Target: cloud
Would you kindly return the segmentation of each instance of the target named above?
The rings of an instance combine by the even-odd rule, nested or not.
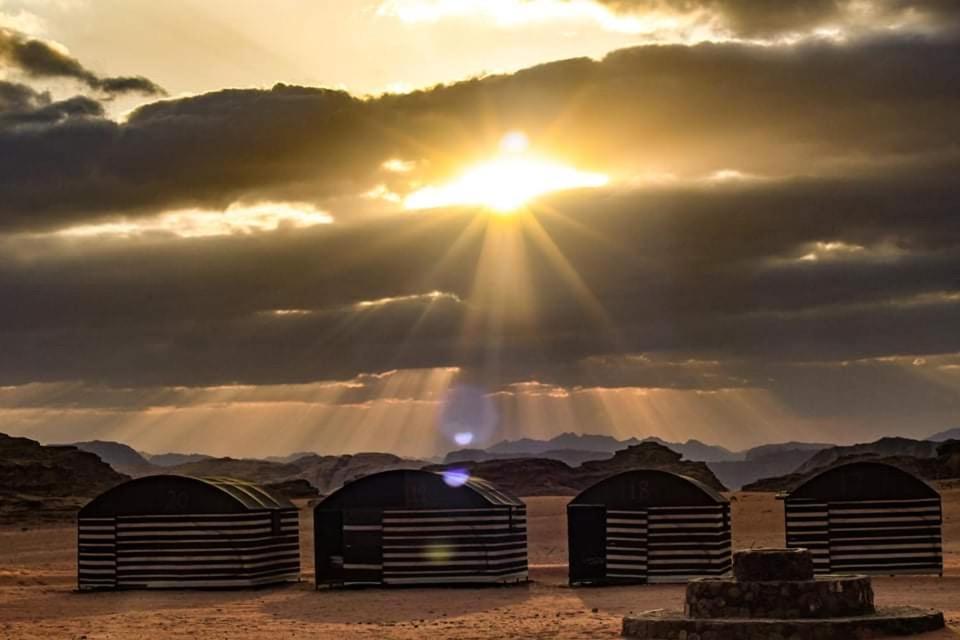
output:
[[[60,48],[45,41],[27,36],[18,32],[0,27],[0,64],[13,68],[33,78],[67,78],[77,80],[92,89],[108,95],[131,93],[138,93],[150,96],[164,95],[163,89],[143,76],[103,77],[86,68],[83,64]]]
[[[853,166],[949,152],[960,135],[956,112],[960,106],[960,71],[955,63],[960,46],[954,41],[902,38],[847,45],[816,43],[779,49],[744,45],[650,46],[618,51],[598,62],[580,59],[547,64],[510,75],[487,77],[405,95],[360,99],[338,91],[278,85],[270,90],[229,90],[143,106],[122,123],[92,118],[0,134],[0,229],[44,229],[109,216],[151,215],[166,209],[198,208],[223,209],[238,201],[307,201],[324,210],[332,198],[359,197],[385,184],[401,196],[420,184],[442,181],[493,151],[505,130],[525,129],[538,150],[590,170],[599,170],[618,180],[657,171],[690,178],[732,169],[747,174],[773,176],[840,173]],[[415,163],[412,170],[401,174],[384,168],[384,163],[396,158]],[[332,215],[349,217],[349,205]],[[476,133],[494,129],[490,140]]]
[[[701,360],[832,361],[904,353],[960,352],[955,323],[960,320],[960,300],[949,295],[960,273],[960,224],[954,214],[960,191],[950,179],[960,164],[953,161],[856,176],[606,190],[552,197],[535,209],[542,229],[605,314],[601,322],[555,262],[541,257],[535,237],[516,229],[528,259],[507,265],[508,280],[477,281],[478,261],[489,233],[475,231],[492,222],[468,210],[415,218],[401,216],[256,234],[186,238],[166,236],[68,238],[60,236],[8,237],[0,252],[0,298],[18,301],[0,320],[0,384],[81,379],[115,384],[164,385],[271,384],[347,378],[370,371],[456,366],[477,370],[484,385],[535,378],[564,385],[627,383],[710,387],[741,385],[739,373],[704,378],[691,369],[622,370],[582,367],[581,362],[597,355],[630,353],[681,354]],[[517,288],[517,281],[529,281],[530,297],[498,307],[497,300]],[[857,251],[832,250],[816,261],[805,258],[813,252],[856,245]],[[485,370],[494,352],[498,370]]]
[[[824,32],[839,31],[842,35],[846,32],[880,31],[895,28],[913,27],[931,30],[955,29],[960,19],[960,6],[949,0],[778,0],[774,3],[754,0],[596,0],[618,13],[629,15],[642,15],[649,12],[660,12],[696,18],[703,24],[719,27],[733,37],[751,39],[765,39],[789,36],[802,36]]]

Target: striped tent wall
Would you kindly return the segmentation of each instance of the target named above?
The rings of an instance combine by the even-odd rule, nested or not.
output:
[[[785,504],[786,538],[786,546],[792,548],[805,548],[811,552],[815,573],[825,574],[830,572],[829,527],[829,504],[821,502],[813,502],[801,500],[788,500]]]
[[[91,502],[78,516],[78,586],[79,590],[153,588],[221,588],[250,587],[299,579],[300,565],[298,510],[288,503],[277,502],[252,485],[223,479],[203,479],[175,476],[139,478],[119,486]],[[200,510],[207,508],[212,513],[152,513],[159,510]]]
[[[942,508],[940,495],[932,487],[904,470],[879,462],[857,462],[838,465],[821,472],[784,497],[787,547],[810,549],[814,557],[814,568],[817,573],[859,573],[879,575],[904,574],[942,574]]]
[[[568,538],[570,583],[576,584],[682,582],[694,577],[722,576],[731,570],[730,504],[716,492],[689,478],[659,470],[641,469],[622,473],[602,481],[583,492],[568,505]]]
[[[116,588],[117,584],[116,557],[116,517],[96,518],[81,518],[78,522],[78,588],[83,590]]]
[[[373,474],[350,483],[316,505],[314,513],[316,585],[340,586],[377,584],[394,585],[517,582],[527,579],[527,530],[526,507],[522,502],[475,478],[451,484],[441,474],[417,470],[397,470]]]
[[[729,522],[729,508],[726,504],[706,507],[684,507],[680,508],[660,507],[633,511],[607,510],[606,527],[606,577],[617,580],[642,580],[648,582],[663,582],[686,581],[692,577],[719,576],[731,570],[731,538]]]
[[[729,504],[709,506],[665,507],[650,507],[648,515],[648,582],[667,582],[686,581],[694,577],[717,576],[723,575],[730,571],[732,565],[731,534]]]
[[[489,509],[440,511],[396,510],[385,511],[383,519],[383,579],[386,584],[422,584],[440,582],[500,582],[525,580],[527,576],[527,541],[526,510],[521,506]]]
[[[814,552],[815,570],[819,573],[914,574],[942,574],[942,515],[940,499],[856,501],[805,504],[787,500],[787,546],[809,548]]]
[[[616,580],[646,581],[648,574],[648,510],[607,510],[606,515],[606,553],[605,557],[606,577]]]

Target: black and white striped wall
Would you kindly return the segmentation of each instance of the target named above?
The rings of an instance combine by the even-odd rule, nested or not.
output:
[[[523,503],[474,478],[457,486],[448,486],[440,474],[421,471],[391,471],[369,476],[350,484],[317,505],[314,512],[318,585],[357,585],[372,584],[395,585],[515,582],[527,579],[527,536],[526,509]]]
[[[253,485],[220,479],[203,479],[174,476],[155,476],[132,481],[109,491],[82,510],[78,519],[78,587],[82,590],[121,588],[223,588],[248,587],[298,580],[300,568],[298,511],[292,505],[274,499]]]
[[[880,575],[905,574],[942,574],[942,509],[940,496],[931,486],[905,471],[893,466],[874,462],[843,464],[824,471],[784,496],[787,547],[809,548],[813,554],[815,571],[819,573],[860,573]]]
[[[575,584],[680,582],[695,577],[725,575],[731,569],[731,537],[729,504],[723,497],[692,479],[658,470],[635,470],[606,479],[583,492],[568,505],[568,538],[570,583]]]

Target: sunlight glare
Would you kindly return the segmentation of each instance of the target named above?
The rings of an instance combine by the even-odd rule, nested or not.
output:
[[[423,209],[462,205],[482,206],[500,215],[510,215],[534,198],[550,192],[572,189],[604,186],[610,181],[607,175],[583,171],[542,158],[528,152],[529,141],[523,132],[510,132],[504,136],[500,143],[500,153],[494,158],[471,168],[447,184],[438,186],[427,186],[410,193],[404,201],[406,209]]]

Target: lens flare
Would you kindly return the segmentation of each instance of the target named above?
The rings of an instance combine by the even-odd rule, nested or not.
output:
[[[469,445],[473,442],[474,438],[473,434],[467,430],[463,432],[457,432],[454,436],[454,440],[457,444],[461,446],[465,446]]]
[[[461,487],[469,481],[470,477],[469,472],[464,469],[450,469],[442,472],[444,482],[449,486],[455,488]]]

